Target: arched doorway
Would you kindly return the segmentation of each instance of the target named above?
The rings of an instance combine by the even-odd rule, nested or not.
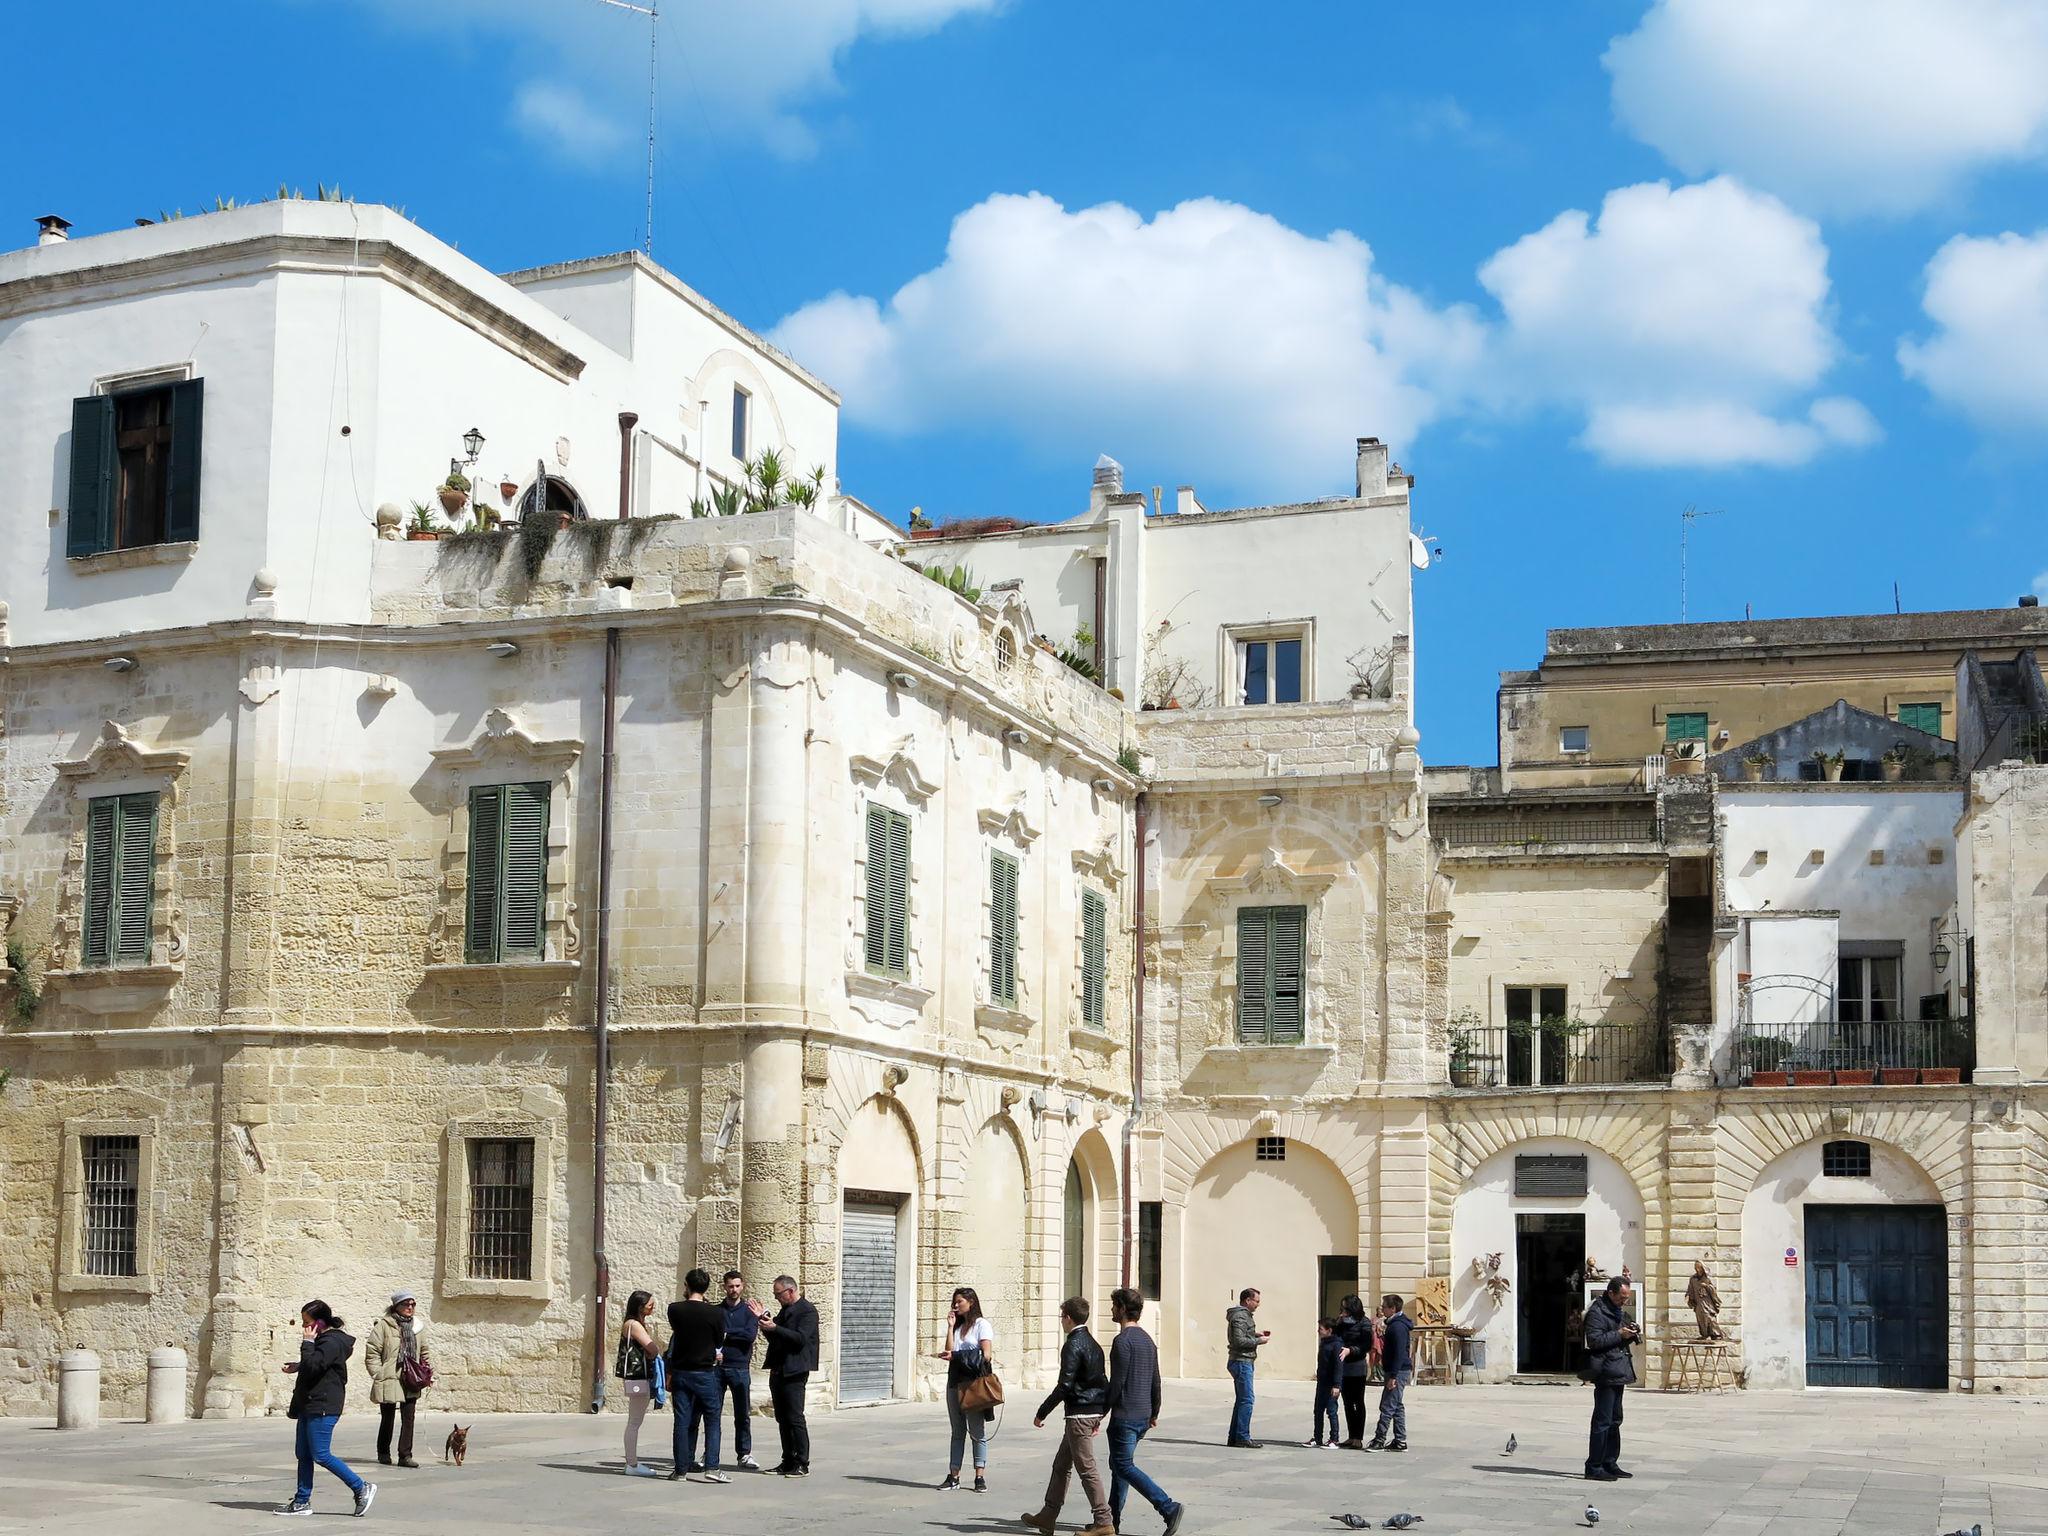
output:
[[[1914,1160],[1892,1145],[1845,1135],[1812,1140],[1779,1155],[1761,1171],[1744,1202],[1741,1294],[1742,1348],[1752,1387],[1852,1386],[1939,1389],[1948,1386],[1948,1247],[1945,1204],[1936,1184]]]
[[[1063,1267],[1062,1296],[1085,1295],[1087,1290],[1088,1224],[1087,1194],[1078,1161],[1070,1161],[1064,1186],[1063,1203]]]
[[[868,1100],[854,1115],[839,1153],[839,1180],[842,1193],[836,1379],[840,1403],[874,1402],[908,1395],[915,1314],[915,1271],[919,1176],[917,1152],[906,1121],[895,1107],[880,1097]]]
[[[1062,1280],[1061,1298],[1077,1295],[1089,1298],[1095,1310],[1106,1316],[1108,1290],[1114,1287],[1119,1253],[1117,1219],[1120,1210],[1115,1160],[1101,1131],[1092,1127],[1076,1141],[1063,1186],[1061,1233]]]
[[[1028,1290],[1029,1248],[1027,1238],[1028,1182],[1024,1151],[1008,1122],[1000,1117],[987,1122],[971,1144],[959,1269],[945,1281],[946,1300],[956,1286],[974,1288],[995,1336],[995,1355],[1005,1373],[1021,1370],[1027,1351],[1025,1307]]]
[[[1185,1223],[1181,1372],[1191,1376],[1222,1376],[1225,1362],[1225,1314],[1243,1288],[1255,1287],[1263,1294],[1257,1323],[1293,1346],[1275,1350],[1261,1360],[1260,1376],[1299,1380],[1313,1375],[1315,1324],[1321,1313],[1324,1278],[1336,1269],[1356,1273],[1359,1218],[1356,1194],[1335,1163],[1300,1140],[1265,1135],[1227,1147],[1205,1165],[1190,1188]]]

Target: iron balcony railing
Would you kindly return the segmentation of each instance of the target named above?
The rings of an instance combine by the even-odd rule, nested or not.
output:
[[[1892,1083],[1968,1081],[1974,1066],[1974,1031],[1968,1018],[1863,1022],[1822,1020],[1794,1023],[1741,1023],[1733,1039],[1730,1064],[1736,1082],[1758,1086]]]
[[[1583,845],[1621,842],[1652,843],[1657,841],[1656,817],[1651,811],[1638,815],[1612,815],[1578,818],[1504,819],[1444,817],[1433,830],[1446,848],[1539,848],[1554,844]]]
[[[1660,1023],[1590,1023],[1569,1021],[1453,1027],[1448,1073],[1453,1087],[1489,1089],[1525,1087],[1537,1088],[1665,1081],[1671,1074],[1669,1038]]]

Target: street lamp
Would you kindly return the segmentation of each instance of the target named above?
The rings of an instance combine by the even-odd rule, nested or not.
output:
[[[461,437],[466,452],[468,464],[474,465],[479,459],[485,440],[484,436],[479,429],[473,427]]]

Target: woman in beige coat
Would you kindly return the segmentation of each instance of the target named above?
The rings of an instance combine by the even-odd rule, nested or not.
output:
[[[399,1290],[370,1331],[364,1347],[364,1363],[371,1379],[371,1400],[380,1410],[380,1424],[377,1448],[379,1464],[391,1465],[394,1419],[398,1420],[397,1466],[416,1469],[413,1451],[416,1403],[423,1387],[407,1385],[403,1368],[409,1359],[424,1367],[429,1360],[423,1337],[424,1323],[416,1318],[417,1302],[411,1291]]]

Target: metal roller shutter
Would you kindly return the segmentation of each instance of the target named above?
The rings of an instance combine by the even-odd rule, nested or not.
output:
[[[885,1400],[895,1395],[897,1252],[897,1209],[892,1205],[846,1202],[843,1218],[839,1401],[857,1403]]]

